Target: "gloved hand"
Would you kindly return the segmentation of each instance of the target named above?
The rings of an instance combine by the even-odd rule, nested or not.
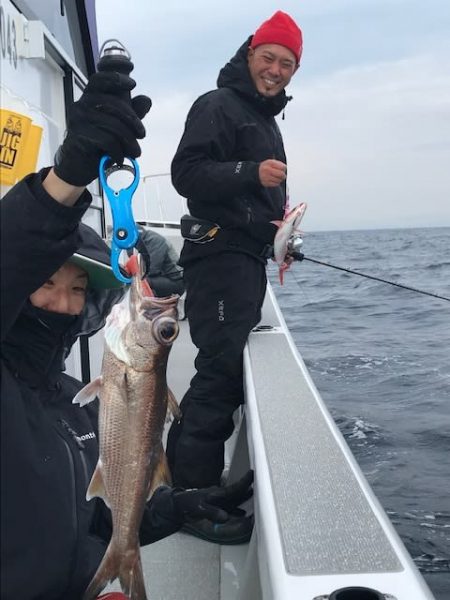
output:
[[[122,164],[125,157],[135,158],[142,154],[137,139],[145,138],[145,129],[141,121],[151,108],[151,99],[145,95],[137,96],[129,101],[124,95],[132,90],[136,85],[134,80],[126,75],[114,72],[104,71],[92,75],[80,99],[72,105],[69,113],[67,134],[55,157],[55,174],[65,182],[77,186],[85,186],[97,178],[100,159],[105,154],[111,156],[114,162]]]
[[[203,489],[181,490],[175,490],[173,500],[175,508],[182,516],[186,520],[196,520],[205,518],[214,522],[223,523],[229,519],[229,513],[252,496],[253,471],[249,470],[241,479],[235,483],[225,487],[215,486]]]

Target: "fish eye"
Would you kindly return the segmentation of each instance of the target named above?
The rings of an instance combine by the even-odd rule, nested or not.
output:
[[[162,337],[166,339],[170,339],[175,333],[175,328],[176,327],[167,325],[163,328],[161,328],[160,333]]]
[[[179,327],[177,321],[169,317],[165,317],[160,319],[155,320],[153,330],[155,338],[159,343],[164,344],[171,344],[176,338],[179,332]]]

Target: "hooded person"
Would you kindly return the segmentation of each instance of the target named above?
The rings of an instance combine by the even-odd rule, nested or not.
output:
[[[138,224],[139,234],[138,248],[145,257],[147,265],[146,278],[155,295],[159,297],[165,297],[175,294],[180,296],[184,293],[183,274],[182,268],[178,265],[179,257],[177,252],[171,242],[162,235],[149,227],[142,224]]]
[[[92,335],[102,328],[112,306],[122,298],[126,290],[113,274],[108,245],[90,228],[81,222],[73,233],[74,252],[53,274],[44,276],[42,285],[25,299],[12,324],[7,319],[8,290],[2,289],[2,299],[6,300],[2,315],[5,329],[1,347],[2,369],[1,408],[2,412],[1,527],[1,598],[79,599],[104,555],[111,533],[110,513],[101,499],[86,501],[86,491],[98,460],[98,402],[80,408],[71,401],[84,384],[64,373],[64,361],[77,338],[82,335]],[[140,533],[141,544],[147,544],[177,531],[190,515],[208,511],[206,496],[213,490],[189,492],[161,486],[147,505]],[[6,255],[6,248],[18,238],[14,226],[16,219],[8,210],[18,205],[22,208],[21,245],[37,252],[38,244],[51,244],[31,232],[44,228],[50,233],[51,214],[39,213],[37,198],[45,199],[37,174],[18,184],[2,201],[2,222],[9,221],[2,233],[2,258]],[[23,285],[28,269],[21,270],[12,255],[2,265],[2,272],[14,290],[14,277],[18,287]],[[52,258],[65,246],[56,236],[53,241]],[[243,488],[238,489],[239,502],[250,485],[248,477]],[[33,271],[34,275],[44,263],[37,259]],[[72,299],[61,299],[66,291]],[[33,217],[27,225],[26,214]]]
[[[286,157],[281,134],[275,119],[284,109],[290,99],[284,90],[299,67],[302,50],[302,33],[293,18],[278,10],[244,42],[235,55],[220,71],[216,89],[200,96],[189,110],[183,134],[171,166],[172,182],[179,194],[186,197],[190,214],[182,218],[181,230],[185,239],[180,259],[186,290],[186,311],[192,339],[199,351],[195,361],[196,373],[181,403],[182,420],[173,423],[168,436],[167,454],[175,484],[190,487],[220,484],[224,468],[224,443],[234,430],[233,413],[244,402],[242,355],[250,331],[259,322],[266,289],[266,263],[273,250],[272,246],[277,228],[272,222],[282,220],[287,206],[286,181]],[[191,533],[211,540],[214,536],[214,522],[189,525]]]
[[[84,306],[81,314],[66,313],[54,308],[48,297],[57,283],[52,281],[54,273],[46,283],[30,295],[20,312],[12,328],[7,331],[2,343],[2,353],[10,363],[14,363],[15,371],[28,381],[38,384],[41,379],[51,380],[54,376],[58,377],[65,360],[77,338],[81,336],[90,336],[102,328],[113,305],[121,299],[125,292],[123,284],[116,279],[109,264],[109,248],[93,229],[81,223],[78,230],[79,236],[79,246],[73,256],[66,262],[73,267],[70,271],[77,279],[67,282],[79,285],[75,292],[82,301]]]
[[[131,79],[98,73],[91,78],[71,118],[58,165],[28,176],[13,187],[1,201],[1,437],[1,548],[0,595],[3,600],[79,600],[103,557],[111,535],[111,514],[103,501],[97,498],[86,501],[86,491],[98,460],[98,400],[81,408],[71,401],[84,384],[64,372],[64,362],[74,342],[82,335],[90,336],[102,328],[112,306],[122,298],[125,290],[112,273],[109,248],[92,229],[80,222],[92,199],[85,187],[96,175],[100,155],[115,152],[130,138],[122,156],[137,156],[140,149],[132,144],[143,132],[135,108],[123,104],[122,90],[132,88]],[[180,528],[187,519],[212,512],[227,521],[229,512],[250,494],[251,474],[224,494],[219,490],[185,490],[160,486],[147,504],[140,531],[140,542],[146,544],[166,536]],[[102,97],[103,108],[90,96],[96,85],[106,90]],[[101,111],[101,118],[97,123],[95,111]]]

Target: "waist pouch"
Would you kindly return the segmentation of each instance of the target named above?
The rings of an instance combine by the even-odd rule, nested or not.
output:
[[[220,226],[212,222],[194,217],[190,215],[183,215],[181,218],[181,234],[183,238],[189,241],[200,244],[211,242],[217,234],[220,229]]]
[[[222,252],[228,250],[246,252],[263,259],[267,259],[273,257],[273,245],[264,243],[251,237],[245,232],[239,229],[223,229],[217,224],[203,219],[199,219],[190,215],[184,215],[181,219],[181,234],[184,239],[195,244],[203,244],[212,242],[219,247]]]

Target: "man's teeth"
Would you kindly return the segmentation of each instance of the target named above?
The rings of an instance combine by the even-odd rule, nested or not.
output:
[[[264,79],[265,84],[269,86],[275,86],[276,84],[276,82],[272,80],[268,79]]]

